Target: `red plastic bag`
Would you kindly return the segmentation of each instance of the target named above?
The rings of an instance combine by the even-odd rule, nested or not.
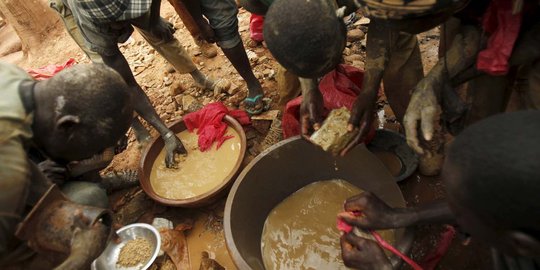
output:
[[[332,71],[323,77],[319,84],[319,88],[323,97],[325,110],[324,114],[327,115],[331,110],[346,107],[350,111],[356,98],[361,91],[364,74],[362,70],[351,66],[340,64]],[[300,96],[287,103],[282,119],[283,137],[287,138],[301,134],[300,127],[299,113],[302,97]],[[368,142],[375,136],[375,130],[372,128],[364,141]]]
[[[255,41],[257,42],[261,42],[264,40],[263,33],[264,16],[253,14],[251,14],[250,19],[250,28],[249,26],[250,34],[250,38]]]
[[[27,72],[31,76],[35,79],[38,80],[42,80],[50,78],[53,76],[57,73],[64,69],[72,66],[76,64],[76,60],[72,58],[69,58],[64,64],[58,65],[48,65],[43,67],[32,69],[28,69]]]
[[[198,139],[198,143],[200,151],[203,152],[211,148],[213,143],[217,142],[216,150],[228,139],[232,138],[232,136],[225,136],[227,125],[223,120],[226,114],[235,118],[242,125],[251,124],[249,116],[245,111],[239,110],[229,111],[226,106],[219,102],[214,103],[210,103],[200,110],[192,113],[187,114],[184,118],[184,122],[188,130],[191,132],[195,129],[197,129]]]
[[[507,74],[509,68],[508,61],[519,33],[521,27],[522,17],[522,11],[512,15],[513,9],[513,1],[505,0],[492,0],[483,17],[483,27],[486,32],[491,33],[488,43],[487,48],[479,53],[477,59],[477,69],[486,73],[497,76]]]

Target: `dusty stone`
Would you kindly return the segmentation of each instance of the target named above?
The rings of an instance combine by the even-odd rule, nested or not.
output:
[[[361,18],[352,25],[356,25],[355,26],[361,25],[366,26],[364,25],[369,25],[370,23],[370,19],[366,17],[363,17]]]
[[[227,92],[231,87],[231,83],[229,80],[225,79],[221,79],[219,80],[218,80],[214,88],[214,90],[213,95],[216,97],[220,94],[224,92]]]
[[[189,95],[186,95],[182,97],[182,107],[185,111],[186,110],[197,100],[195,98]]]
[[[246,50],[246,54],[247,54],[249,60],[255,62],[256,62],[258,56],[257,55],[254,51],[248,50]]]
[[[173,102],[173,98],[170,96],[169,96],[166,98],[165,99],[163,103],[165,105],[172,104]]]
[[[245,135],[246,133],[246,138],[247,140],[251,140],[257,137],[258,135],[256,130],[252,128],[248,128],[250,129],[247,129]]]
[[[267,77],[273,77],[273,76],[275,73],[276,72],[272,69],[265,69],[263,72],[263,74]]]
[[[173,68],[175,67],[169,64],[167,67],[167,73],[172,73],[176,72],[175,68]]]
[[[127,202],[121,207],[119,209],[114,216],[115,223],[119,224],[124,225],[130,224],[136,222],[147,210],[151,208],[153,204],[154,204],[152,200],[148,198],[142,190],[141,190],[136,193],[132,195],[128,202]]]
[[[184,92],[185,90],[180,81],[176,80],[170,85],[169,91],[171,96],[176,96]]]
[[[231,96],[239,92],[237,91],[240,91],[240,86],[235,84],[231,84],[231,86],[228,91],[227,89],[227,94],[231,95]]]
[[[253,120],[262,120],[273,121],[274,119],[278,119],[280,112],[279,110],[270,110],[257,115],[255,115],[250,118]]]
[[[361,42],[361,46],[362,48],[366,48],[367,38],[367,34],[365,37]]]
[[[197,101],[194,97],[187,95],[185,95],[182,100],[182,109],[188,113],[196,111],[202,108],[202,104]]]
[[[144,62],[152,62],[155,58],[156,57],[152,54],[149,54],[144,57]]]
[[[271,121],[263,120],[252,120],[252,127],[256,130],[261,134],[266,134],[268,131],[272,122]]]
[[[362,61],[363,60],[361,55],[355,54],[351,54],[353,55],[346,56],[344,57],[345,61],[350,62],[358,61]]]
[[[172,83],[172,79],[171,79],[168,77],[164,77],[163,80],[165,86],[170,86]]]
[[[205,97],[203,100],[202,104],[205,106],[213,101],[212,100],[212,99],[208,97]]]
[[[173,114],[176,109],[175,104],[174,102],[169,104],[166,107],[165,112],[169,114]]]
[[[348,30],[347,36],[347,40],[350,42],[358,41],[362,39],[365,35],[363,31],[359,29],[353,29],[349,31]]]
[[[184,96],[181,94],[174,96],[174,99],[176,103],[178,106],[182,106],[182,100]]]
[[[355,67],[360,69],[364,69],[365,66],[363,61],[352,61],[351,65]]]

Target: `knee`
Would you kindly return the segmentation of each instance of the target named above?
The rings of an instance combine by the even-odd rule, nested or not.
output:
[[[97,207],[104,208],[108,208],[109,204],[107,195],[106,190],[102,188],[97,184],[88,182],[72,181],[73,182],[68,182],[62,186],[62,191],[66,196],[69,199],[74,202],[79,204]]]

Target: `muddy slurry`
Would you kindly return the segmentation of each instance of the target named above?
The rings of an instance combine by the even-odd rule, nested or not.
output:
[[[344,180],[331,180],[315,182],[304,187],[285,199],[270,212],[264,226],[261,243],[261,249],[265,268],[278,270],[297,269],[348,269],[342,262],[339,239],[341,235],[336,226],[337,213],[344,211],[343,204],[346,199],[364,191]],[[390,243],[394,244],[394,231],[380,231],[381,235]]]
[[[241,143],[239,134],[232,128],[228,126],[225,136],[234,136],[227,140],[216,150],[216,143],[208,150],[202,153],[198,148],[198,136],[195,132],[184,131],[177,134],[187,150],[187,156],[183,156],[179,159],[178,168],[166,168],[164,163],[165,155],[165,148],[161,151],[152,167],[150,178],[152,188],[160,197],[171,199],[186,199],[198,196],[210,191],[221,184],[225,179],[233,170],[241,154]]]

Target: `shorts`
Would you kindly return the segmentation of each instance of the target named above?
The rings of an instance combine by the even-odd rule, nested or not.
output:
[[[232,48],[239,44],[241,40],[238,30],[238,17],[237,19],[238,9],[235,0],[200,0],[202,13],[208,20],[214,32],[217,39],[217,43],[221,48],[226,49]]]

